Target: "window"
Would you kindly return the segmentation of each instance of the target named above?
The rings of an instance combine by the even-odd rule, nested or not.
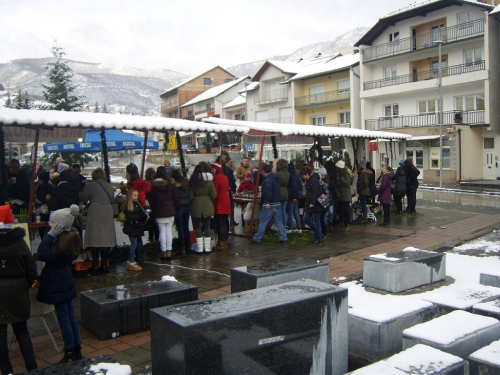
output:
[[[241,115],[239,114],[235,114],[235,120],[240,120],[241,119]]]
[[[291,124],[292,122],[292,111],[293,113],[292,107],[286,107],[284,108],[280,108],[279,111],[279,115],[280,117],[279,122],[282,123],[287,124]]]
[[[324,84],[319,84],[321,85],[317,85],[311,86],[309,87],[310,101],[311,104],[318,102],[324,102]]]
[[[211,112],[212,110],[212,103],[208,103],[207,105],[206,103],[206,110],[207,112]]]
[[[417,102],[418,109],[418,113],[420,114],[425,113],[433,113],[437,111],[438,109],[438,101],[437,99],[433,99],[431,100],[421,101]]]
[[[188,110],[188,116],[192,116],[193,115],[193,111],[192,110]]]
[[[465,64],[468,65],[476,64],[481,62],[482,60],[482,52],[480,47],[476,48],[470,49],[464,51],[464,56]]]
[[[443,138],[442,143],[443,144],[441,161],[443,169],[450,169],[450,140],[446,138]],[[438,160],[440,153],[440,139],[434,139],[430,141],[430,149],[431,155],[436,155]],[[439,164],[432,163],[429,169],[439,169]]]
[[[389,43],[394,42],[395,42],[396,45],[399,40],[399,31],[395,31],[391,33],[389,33],[388,38]]]
[[[389,67],[384,67],[384,78],[388,79],[389,78],[393,78],[397,76],[397,71],[396,66],[387,66]]]
[[[210,78],[204,78],[204,85],[211,85],[212,83],[212,79]]]
[[[484,138],[484,149],[494,149],[494,138]]]
[[[431,45],[434,45],[436,41],[437,42],[441,41],[442,42],[446,42],[446,35],[445,28],[443,23],[439,24],[438,24],[431,27]]]
[[[338,91],[339,93],[348,92],[350,89],[350,80],[348,79],[344,80],[337,81]]]
[[[343,111],[345,112],[340,112],[338,113],[339,119],[339,124],[349,124],[351,123],[350,116],[350,111]]]
[[[256,121],[258,122],[267,121],[268,119],[268,112],[267,110],[265,111],[257,111],[256,114]]]
[[[226,78],[225,81],[225,83],[228,83],[234,81],[232,79]]]
[[[436,59],[431,61],[433,73],[436,77],[438,76],[439,66],[439,59]],[[447,65],[446,57],[442,57],[441,62],[441,68],[442,76],[444,76],[446,75],[446,71]]]
[[[455,109],[457,110],[464,111],[484,110],[485,108],[484,98],[484,94],[473,94],[475,95],[459,96],[455,97]]]
[[[392,104],[390,105],[385,105],[384,108],[384,116],[387,117],[395,117],[399,116],[399,105],[397,104]]]
[[[463,25],[474,20],[474,12],[470,11],[469,12],[465,12],[461,13],[458,14],[458,21],[459,25]]]
[[[326,125],[326,117],[323,113],[322,115],[319,115],[311,116],[311,124],[313,125],[322,126]]]

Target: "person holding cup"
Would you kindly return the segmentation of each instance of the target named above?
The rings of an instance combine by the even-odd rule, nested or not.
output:
[[[9,169],[7,178],[8,190],[10,199],[14,200],[14,199],[22,201],[23,203],[22,207],[28,207],[29,203],[30,191],[29,181],[27,175],[21,169],[20,162],[16,159],[12,159],[9,163]]]

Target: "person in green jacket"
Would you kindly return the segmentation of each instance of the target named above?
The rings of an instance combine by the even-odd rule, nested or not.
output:
[[[351,187],[353,176],[352,171],[348,168],[343,160],[339,160],[335,165],[337,168],[337,180],[338,178],[340,196],[338,199],[338,208],[340,221],[344,224],[346,232],[351,229],[350,214],[350,205],[352,202]]]
[[[193,227],[196,233],[197,248],[196,253],[211,253],[211,239],[210,220],[214,213],[214,202],[217,196],[213,181],[213,175],[209,172],[205,172],[201,165],[197,165],[190,179],[190,195],[191,209],[190,209]]]
[[[278,158],[273,161],[273,171],[278,175],[280,187],[280,203],[282,207],[282,221],[286,227],[287,219],[287,208],[286,210],[288,199],[288,182],[290,178],[290,173],[288,170],[288,162],[284,159]]]
[[[358,168],[359,166],[359,172],[357,186],[357,191],[359,195],[359,199],[362,209],[362,215],[358,222],[360,224],[367,223],[367,217],[368,213],[367,202],[370,195],[370,188],[369,186],[372,173],[369,169],[365,168],[367,163],[365,159],[359,163]]]

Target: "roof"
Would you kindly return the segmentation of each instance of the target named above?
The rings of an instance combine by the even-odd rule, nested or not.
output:
[[[349,69],[350,67],[359,63],[359,54],[351,54],[353,55],[341,56],[321,64],[307,66],[301,69],[300,72],[289,80],[292,81],[309,78],[341,70]]]
[[[241,95],[239,95],[223,106],[223,109],[226,109],[238,106],[244,105],[246,102],[246,97]]]
[[[295,74],[300,70],[301,66],[299,63],[287,61],[271,60],[266,60],[265,62],[257,72],[252,78],[252,81],[259,81],[260,77],[268,67],[272,66],[284,73],[288,73]]]
[[[493,11],[490,12],[490,14],[499,14],[500,12],[500,5],[499,5],[495,7]]]
[[[191,100],[187,102],[180,107],[184,107],[210,99],[214,98],[240,83],[245,80],[250,79],[250,76],[246,76],[214,87],[202,93]]]
[[[175,131],[224,132],[241,132],[246,130],[244,124],[230,125],[224,125],[222,126],[215,124],[191,121],[173,118],[159,117],[151,117],[85,112],[48,111],[40,110],[20,110],[5,108],[0,108],[0,126],[13,127],[41,128],[50,129],[55,127],[62,128],[127,129],[132,130],[165,132],[170,130]]]
[[[390,26],[394,26],[397,22],[417,16],[423,17],[428,13],[454,5],[458,5],[467,4],[482,8],[485,10],[492,10],[494,6],[470,0],[427,0],[416,3],[413,3],[405,7],[399,9],[382,18],[358,41],[353,46],[358,47],[361,45],[371,45],[378,36],[382,33]]]
[[[256,82],[252,82],[247,86],[245,88],[238,91],[240,93],[246,93],[246,92],[255,90],[259,88],[260,87],[260,83],[258,81]]]
[[[160,96],[162,96],[177,89],[182,86],[206,74],[211,71],[216,69],[219,68],[223,70],[230,75],[235,78],[235,76],[231,73],[225,69],[219,66],[216,66],[203,72],[195,76],[190,77],[183,81],[177,85],[160,94]]]
[[[249,128],[248,134],[257,133],[262,135],[273,134],[279,134],[283,136],[292,135],[323,136],[335,137],[338,136],[356,138],[364,138],[375,139],[379,138],[402,139],[409,139],[413,137],[408,134],[380,131],[373,131],[349,128],[344,128],[321,126],[307,125],[274,123],[231,120],[210,117],[202,119],[203,122],[210,122],[215,124],[233,126],[245,126]]]

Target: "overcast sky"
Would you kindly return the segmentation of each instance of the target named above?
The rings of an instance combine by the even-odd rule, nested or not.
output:
[[[381,17],[414,1],[411,0],[228,0],[186,0],[182,1],[160,0],[0,0],[2,27],[0,34],[0,64],[15,59],[49,57],[54,39],[66,50],[66,59],[96,63],[110,62],[142,69],[164,68],[191,75],[218,65],[225,67],[290,53],[303,46],[332,39],[358,26],[370,27]]]

